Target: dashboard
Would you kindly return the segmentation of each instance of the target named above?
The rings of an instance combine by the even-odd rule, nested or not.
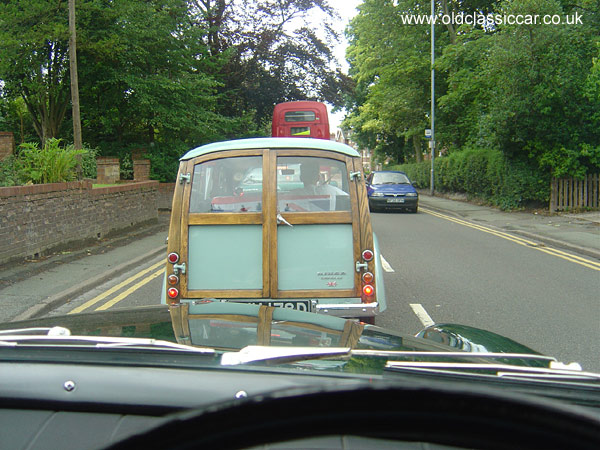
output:
[[[421,448],[426,449],[465,448],[600,448],[600,418],[586,408],[576,408],[551,401],[469,386],[412,381],[391,384],[382,378],[331,373],[291,373],[271,367],[253,367],[249,369],[161,367],[121,364],[116,360],[109,364],[0,361],[0,448],[61,450],[142,448],[146,450],[158,449],[213,448],[289,449],[294,448],[347,449]]]
[[[252,397],[277,390],[295,389],[299,387],[328,386],[355,386],[361,382],[345,378],[255,373],[247,371],[207,370],[72,364],[30,363],[1,363],[0,368],[0,449],[11,449],[79,450],[100,448],[163,424],[169,414]]]

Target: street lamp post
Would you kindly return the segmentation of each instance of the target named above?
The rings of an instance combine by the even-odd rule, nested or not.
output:
[[[434,68],[435,58],[435,31],[434,27],[435,7],[435,0],[431,0],[431,113],[430,117],[431,135],[431,139],[429,142],[431,153],[430,188],[430,194],[433,196],[435,192],[434,183],[434,170],[435,148],[435,117],[434,113],[435,107],[435,72]]]

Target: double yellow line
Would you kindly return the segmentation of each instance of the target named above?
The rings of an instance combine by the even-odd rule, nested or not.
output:
[[[165,269],[165,262],[161,261],[137,273],[90,300],[68,312],[68,314],[74,314],[82,312],[87,309],[90,308],[131,283],[160,267],[160,269],[152,273],[107,302],[103,304],[95,309],[97,311],[105,310],[113,306],[128,296],[132,293],[157,277],[163,274]]]
[[[555,248],[547,247],[535,242],[500,231],[443,214],[424,208],[420,207],[420,211],[452,222],[488,233],[516,243],[566,260],[600,272],[600,263],[595,261],[564,252]]]

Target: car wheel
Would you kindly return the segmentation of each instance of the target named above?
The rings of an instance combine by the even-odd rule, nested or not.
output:
[[[416,206],[409,211],[412,213],[417,213],[418,211],[418,206]]]

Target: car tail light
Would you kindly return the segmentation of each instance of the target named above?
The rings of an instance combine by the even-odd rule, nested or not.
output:
[[[173,275],[169,275],[167,279],[169,285],[173,286],[178,284],[179,282],[179,278],[177,275],[171,274]]]
[[[372,260],[374,256],[373,251],[367,249],[362,252],[362,256],[363,260],[368,262]]]
[[[365,272],[362,276],[363,283],[370,284],[373,282],[374,278],[373,274],[370,272]]]
[[[179,256],[177,253],[173,252],[168,254],[168,262],[171,262],[169,263],[174,264],[178,262],[179,260]]]
[[[363,284],[361,299],[362,303],[372,303],[376,300],[375,297],[375,289],[373,285],[371,284],[365,284],[364,286]]]
[[[179,296],[179,292],[177,288],[172,287],[167,290],[167,296],[171,299],[175,299]]]

